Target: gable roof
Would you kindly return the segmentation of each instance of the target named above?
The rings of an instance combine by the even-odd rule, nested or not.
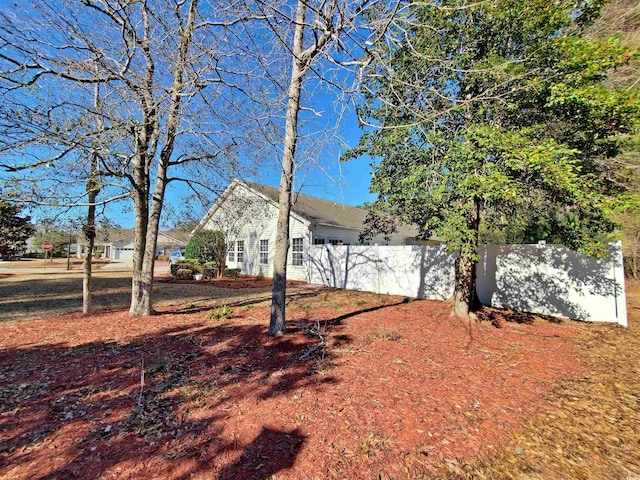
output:
[[[307,220],[312,224],[332,226],[361,230],[367,213],[364,209],[354,207],[328,200],[293,192],[292,195],[292,211]],[[278,188],[271,187],[249,182],[242,182],[246,185],[262,194],[277,204],[279,192]]]
[[[368,211],[362,208],[354,207],[333,201],[294,192],[292,196],[292,215],[297,216],[312,224],[350,229],[361,231],[364,229],[364,222]],[[279,189],[277,188],[246,181],[234,180],[225,191],[201,221],[198,226],[204,225],[230,193],[238,185],[242,185],[278,206]],[[411,237],[416,237],[418,232],[415,227],[404,225],[398,225],[396,235]]]
[[[98,229],[96,236],[96,245],[113,244],[127,242],[133,242],[135,233],[134,229],[110,228],[106,229]],[[157,247],[180,245],[186,245],[189,239],[189,233],[181,232],[177,230],[172,230],[168,231],[158,231]],[[86,240],[82,234],[77,236],[77,243],[83,245],[87,244]]]

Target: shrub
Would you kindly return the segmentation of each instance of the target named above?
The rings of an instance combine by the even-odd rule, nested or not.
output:
[[[197,260],[191,259],[185,259],[183,260],[179,260],[175,262],[171,265],[170,270],[172,276],[177,276],[177,271],[180,269],[187,269],[193,272],[195,264],[197,266]]]
[[[193,273],[194,272],[190,269],[186,268],[178,268],[176,272],[176,278],[181,280],[192,279]]]
[[[230,269],[228,268],[224,270],[224,276],[227,277],[236,279],[240,277],[241,269],[237,268]]]
[[[203,264],[214,261],[220,263],[226,255],[226,245],[224,237],[221,231],[200,230],[191,237],[185,249],[185,257],[195,259],[201,264]]]
[[[204,268],[202,265],[196,264],[194,264],[192,270],[194,274],[203,274],[204,270]]]
[[[211,311],[208,315],[208,319],[229,319],[233,314],[232,308],[227,305],[222,306],[217,308]]]
[[[212,262],[208,262],[203,265],[203,273],[206,278],[212,278],[218,276],[219,266],[218,262],[214,261],[210,261]]]

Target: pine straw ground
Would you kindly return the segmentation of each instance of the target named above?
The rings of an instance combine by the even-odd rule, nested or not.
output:
[[[205,300],[201,286],[198,300],[164,307],[160,315],[134,320],[121,311],[104,312],[87,317],[75,314],[0,323],[0,479],[136,478],[261,479],[543,478],[634,479],[640,477],[640,423],[638,362],[640,289],[635,283],[628,288],[631,328],[563,322],[487,309],[472,323],[449,318],[447,304],[354,292],[298,288],[289,301],[290,334],[281,338],[267,338],[268,304],[261,297],[251,301],[230,294],[232,318],[211,318],[225,300]],[[210,296],[224,296],[218,288]]]

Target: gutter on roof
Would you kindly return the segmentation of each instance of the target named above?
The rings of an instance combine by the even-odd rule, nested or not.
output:
[[[343,226],[338,224],[333,224],[321,222],[316,222],[318,223],[314,223],[314,226],[324,226],[338,228],[352,230],[359,231],[363,230],[360,228]]]

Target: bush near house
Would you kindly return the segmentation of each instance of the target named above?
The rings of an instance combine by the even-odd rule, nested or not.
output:
[[[178,260],[170,266],[170,272],[172,276],[180,279],[191,278],[193,274],[201,273],[207,278],[213,278],[217,276],[219,265],[217,262],[208,262],[201,266],[196,259],[185,259],[183,260]],[[239,268],[229,269],[224,269],[224,277],[236,279],[240,277],[241,271]],[[188,276],[185,272],[178,274],[182,269],[191,272]]]
[[[204,263],[203,268],[203,273],[205,278],[213,278],[217,276],[219,271],[219,263],[215,261],[210,261],[212,262],[208,262]]]
[[[203,268],[197,264],[197,260],[193,259],[186,259],[182,260],[178,260],[170,266],[170,272],[172,276],[177,277],[178,270],[183,269],[190,270],[193,274],[197,267]]]
[[[228,268],[224,270],[224,277],[234,278],[235,279],[239,278],[241,271],[241,269],[237,268],[230,269]]]
[[[193,272],[191,269],[185,268],[178,268],[175,275],[177,279],[185,280],[190,279],[193,277]]]

